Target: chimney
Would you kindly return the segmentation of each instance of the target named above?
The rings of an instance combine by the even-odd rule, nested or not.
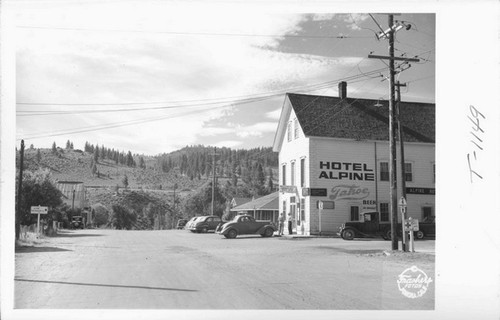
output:
[[[345,99],[347,96],[347,83],[344,81],[343,81],[338,84],[339,99]]]

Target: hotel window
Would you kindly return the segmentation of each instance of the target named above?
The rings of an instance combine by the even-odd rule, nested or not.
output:
[[[428,206],[423,206],[422,209],[423,217],[424,221],[430,220],[432,216],[432,207]]]
[[[294,139],[297,139],[299,136],[299,124],[297,119],[294,119]]]
[[[351,221],[358,221],[359,219],[359,206],[352,206],[350,207]]]
[[[300,200],[300,217],[299,221],[305,221],[305,200],[306,199],[302,198]]]
[[[409,181],[409,182],[413,181],[412,166],[412,164],[410,163],[405,163],[405,181]]]
[[[304,187],[305,183],[305,160],[303,157],[300,161],[300,186],[303,187]]]
[[[288,142],[290,142],[292,139],[292,123],[291,120],[288,124],[287,131]]]
[[[292,161],[291,164],[291,185],[294,186],[295,184],[295,161]]]
[[[389,181],[389,163],[387,162],[381,162],[380,165],[380,181]]]
[[[380,216],[380,221],[389,221],[389,203],[380,203],[380,212],[381,218]]]
[[[282,167],[282,185],[286,185],[286,164],[283,164]]]

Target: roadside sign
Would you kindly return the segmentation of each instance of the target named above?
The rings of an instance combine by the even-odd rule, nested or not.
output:
[[[319,209],[323,209],[324,205],[323,206],[323,201],[319,200],[318,203],[318,207]]]
[[[407,202],[405,198],[403,197],[401,197],[399,201],[399,206],[402,207],[407,207]]]
[[[31,206],[31,214],[37,214],[37,234],[40,234],[40,215],[43,214],[47,214],[48,212],[48,207],[46,206]]]
[[[48,212],[48,207],[46,206],[31,206],[31,214],[47,214]]]
[[[408,231],[406,232],[413,231],[419,231],[419,224],[418,219],[414,219],[410,218],[409,219],[405,221],[404,227],[404,231]]]

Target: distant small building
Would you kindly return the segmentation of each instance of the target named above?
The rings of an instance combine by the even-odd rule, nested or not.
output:
[[[277,222],[278,218],[279,206],[279,192],[275,192],[270,194],[247,202],[235,207],[231,208],[231,212],[233,215],[240,214],[248,214],[252,216],[257,220],[269,220],[273,222]]]
[[[86,189],[83,182],[77,181],[57,181],[57,188],[62,192],[63,196],[63,202],[71,207],[76,209],[78,208],[82,209],[87,206]]]
[[[81,209],[85,220],[87,224],[91,224],[93,220],[92,211],[89,204],[88,200],[86,196],[86,188],[82,181],[57,181],[56,186],[62,193],[63,195],[62,201],[70,207],[74,209]]]

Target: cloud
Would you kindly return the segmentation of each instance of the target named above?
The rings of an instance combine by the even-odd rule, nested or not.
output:
[[[368,14],[354,13],[352,14],[347,14],[339,15],[346,24],[347,27],[352,30],[360,30],[362,29],[359,25],[370,17],[369,16]]]
[[[274,120],[279,120],[281,115],[282,108],[281,107],[273,111],[268,112],[264,115],[268,118]]]
[[[261,137],[264,133],[275,132],[277,128],[277,123],[273,122],[262,122],[247,126],[239,126],[236,128],[236,132],[235,132],[237,136],[242,138],[253,137]]]
[[[145,120],[139,125],[84,132],[84,137],[63,136],[61,140],[73,137],[86,141],[139,152],[157,153],[175,150],[179,145],[204,143],[206,137],[214,137],[232,134],[242,138],[259,137],[276,129],[276,123],[265,121],[279,119],[279,110],[250,116],[251,108],[244,114],[235,115],[232,108],[215,108],[225,104],[215,104],[220,98],[228,97],[226,104],[241,97],[254,97],[311,83],[311,78],[330,80],[332,75],[359,62],[358,58],[332,58],[305,54],[299,55],[263,49],[274,46],[280,38],[259,35],[295,34],[306,15],[294,14],[264,14],[260,12],[233,12],[229,14],[215,10],[174,10],[169,6],[156,1],[142,4],[91,4],[50,6],[18,6],[18,25],[52,26],[56,29],[19,29],[17,36],[17,100],[22,102],[85,103],[104,104],[91,108],[112,109],[128,108],[129,102],[150,103],[146,107],[178,105],[182,101],[200,104],[199,108],[92,114],[75,114],[66,116],[37,118],[37,127],[32,126],[29,118],[17,118],[18,135],[33,136],[37,133],[76,128],[91,128],[96,125],[108,126],[129,121]],[[87,110],[90,106],[43,106],[42,110]],[[49,146],[56,137],[35,139]],[[206,126],[214,119],[222,120],[215,126]],[[257,36],[230,36],[242,34]]]

